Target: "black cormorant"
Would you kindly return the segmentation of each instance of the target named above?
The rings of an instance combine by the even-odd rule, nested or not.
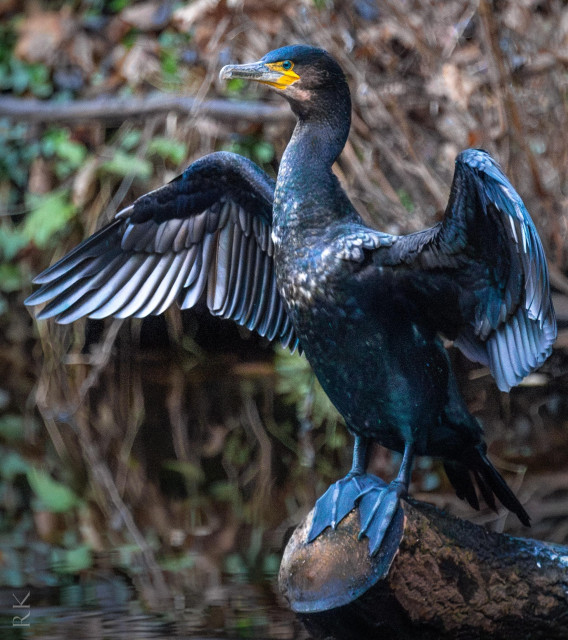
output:
[[[431,228],[402,237],[383,233],[365,225],[342,189],[331,168],[347,140],[351,115],[350,93],[343,71],[328,53],[315,47],[296,45],[274,50],[254,64],[225,66],[220,77],[256,81],[276,89],[289,103],[298,120],[281,162],[276,183],[252,162],[236,154],[218,152],[196,161],[172,182],[143,196],[117,214],[115,219],[34,280],[43,286],[25,301],[29,305],[49,302],[37,315],[66,323],[82,317],[141,317],[162,312],[176,300],[183,309],[191,307],[205,294],[209,310],[293,348],[299,343],[321,384],[355,436],[352,470],[319,498],[309,536],[311,541],[328,526],[334,526],[357,504],[361,518],[361,535],[368,535],[371,554],[377,551],[400,498],[407,490],[414,455],[440,456],[457,494],[479,509],[476,485],[488,505],[495,509],[495,497],[528,526],[529,516],[487,457],[480,424],[467,410],[439,334],[448,337],[468,357],[489,367],[500,390],[508,391],[547,358],[556,335],[556,321],[550,298],[546,259],[537,232],[524,204],[495,161],[483,150],[469,149],[459,154],[444,220]],[[365,470],[369,443],[374,441],[404,454],[398,477],[387,488]]]

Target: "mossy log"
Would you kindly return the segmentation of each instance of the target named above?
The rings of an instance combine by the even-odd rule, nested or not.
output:
[[[515,640],[523,638],[550,640],[568,638],[568,548],[491,532],[475,524],[452,517],[431,506],[413,501],[404,501],[398,517],[392,525],[377,556],[369,558],[367,538],[358,541],[359,519],[356,511],[351,512],[335,531],[328,529],[312,543],[305,542],[312,518],[312,512],[295,530],[285,550],[279,577],[280,588],[294,610],[312,635],[319,638],[348,640],[354,638],[464,640],[476,639]]]

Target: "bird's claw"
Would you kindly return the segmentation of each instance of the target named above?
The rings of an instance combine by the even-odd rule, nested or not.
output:
[[[358,536],[359,540],[366,535],[369,540],[369,553],[373,557],[380,548],[386,533],[396,513],[400,503],[400,498],[407,494],[407,490],[403,483],[395,480],[384,488],[370,487],[361,494],[358,505],[362,525]]]
[[[313,542],[328,526],[335,530],[338,525],[355,507],[358,500],[361,496],[384,489],[387,485],[378,477],[366,473],[358,474],[350,473],[332,485],[327,490],[316,502],[311,527],[307,539],[308,543]]]
[[[389,527],[397,512],[400,500],[408,492],[403,482],[396,480],[387,485],[379,478],[370,474],[354,474],[350,473],[329,487],[327,491],[316,501],[312,523],[307,539],[308,543],[312,542],[328,527],[335,529],[353,508],[358,507],[361,524],[361,528],[357,538],[367,536],[369,540],[369,555],[374,556],[379,550]]]

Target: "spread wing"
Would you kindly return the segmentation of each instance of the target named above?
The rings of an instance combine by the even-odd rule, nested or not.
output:
[[[47,304],[37,315],[38,319],[54,317],[60,323],[69,323],[79,318],[138,317],[161,313],[176,300],[183,310],[194,306],[206,291],[207,305],[212,314],[233,320],[271,339],[279,338],[284,346],[297,347],[297,339],[276,284],[271,228],[274,182],[252,162],[236,154],[218,152],[204,157],[194,163],[181,175],[168,184],[143,196],[116,215],[115,219],[33,280],[42,286],[25,301],[27,305]]]
[[[544,362],[550,353],[557,333],[555,316],[551,301],[547,264],[542,245],[530,216],[521,199],[494,160],[485,151],[470,149],[458,155],[451,192],[444,220],[430,229],[396,239],[382,263],[395,267],[395,271],[411,290],[417,304],[435,327],[455,339],[455,343],[466,356],[489,367],[500,389],[507,390]]]

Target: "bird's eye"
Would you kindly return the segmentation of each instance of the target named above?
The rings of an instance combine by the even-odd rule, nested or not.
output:
[[[282,64],[282,68],[285,70],[289,70],[292,69],[293,63],[289,60],[285,60]]]

